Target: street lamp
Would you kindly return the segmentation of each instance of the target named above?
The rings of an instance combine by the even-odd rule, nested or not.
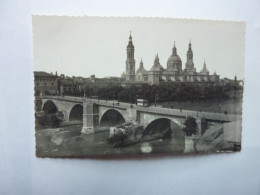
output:
[[[221,104],[219,104],[219,113],[221,113]]]
[[[155,93],[154,96],[155,94],[154,100],[155,98],[155,108],[157,105],[157,100],[158,96],[156,88],[155,89]]]
[[[155,91],[154,97],[155,101],[155,108],[156,106],[156,89]]]
[[[198,96],[197,98],[197,118],[198,116]]]

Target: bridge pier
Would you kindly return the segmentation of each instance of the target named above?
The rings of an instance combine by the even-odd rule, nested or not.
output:
[[[201,118],[197,117],[196,119],[197,127],[198,133],[197,131],[197,136],[200,137],[202,136],[207,128],[207,122],[205,118]]]
[[[87,101],[83,103],[83,126],[81,132],[81,133],[88,134],[94,133],[94,130],[96,126],[97,126],[96,121],[98,121],[98,107],[95,106],[91,101],[92,100],[87,100]]]

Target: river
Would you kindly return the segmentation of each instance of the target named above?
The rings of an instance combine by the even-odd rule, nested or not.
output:
[[[36,131],[36,152],[37,156],[42,157],[75,157],[90,156],[119,155],[138,154],[161,153],[182,153],[184,149],[184,140],[179,139],[175,137],[168,139],[162,139],[151,141],[142,142],[126,147],[116,148],[106,142],[109,136],[109,132],[107,128],[107,130],[86,135],[81,134],[82,125],[73,125],[59,128],[51,129],[44,129]]]

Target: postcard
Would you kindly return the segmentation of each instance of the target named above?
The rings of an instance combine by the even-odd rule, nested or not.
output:
[[[139,155],[212,153],[219,152],[233,152],[241,150],[242,115],[243,90],[244,86],[244,56],[245,22],[166,18],[136,17],[47,16],[32,15],[34,66],[35,116],[36,156],[41,157],[78,157]]]

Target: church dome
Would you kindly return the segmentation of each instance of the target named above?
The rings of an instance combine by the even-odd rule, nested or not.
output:
[[[180,58],[177,54],[177,50],[175,46],[175,42],[174,45],[172,52],[172,55],[168,58],[167,65],[167,69],[171,71],[181,71],[182,62]]]
[[[204,59],[203,69],[199,72],[204,75],[208,75],[209,73],[209,72],[206,66],[205,60]]]
[[[159,71],[163,71],[164,70],[161,64],[160,64],[158,55],[158,53],[155,57],[154,65],[152,67],[150,71],[156,71],[154,72]]]
[[[152,66],[152,67],[150,71],[156,71],[154,72],[158,71],[156,72],[162,71],[161,67],[157,65],[156,65]]]
[[[177,63],[178,65],[178,63],[182,63],[182,62],[179,56],[177,55],[172,55],[168,58],[167,65],[173,65]]]
[[[136,73],[147,74],[147,72],[145,68],[143,66],[142,58],[140,64],[139,68],[138,68]]]

